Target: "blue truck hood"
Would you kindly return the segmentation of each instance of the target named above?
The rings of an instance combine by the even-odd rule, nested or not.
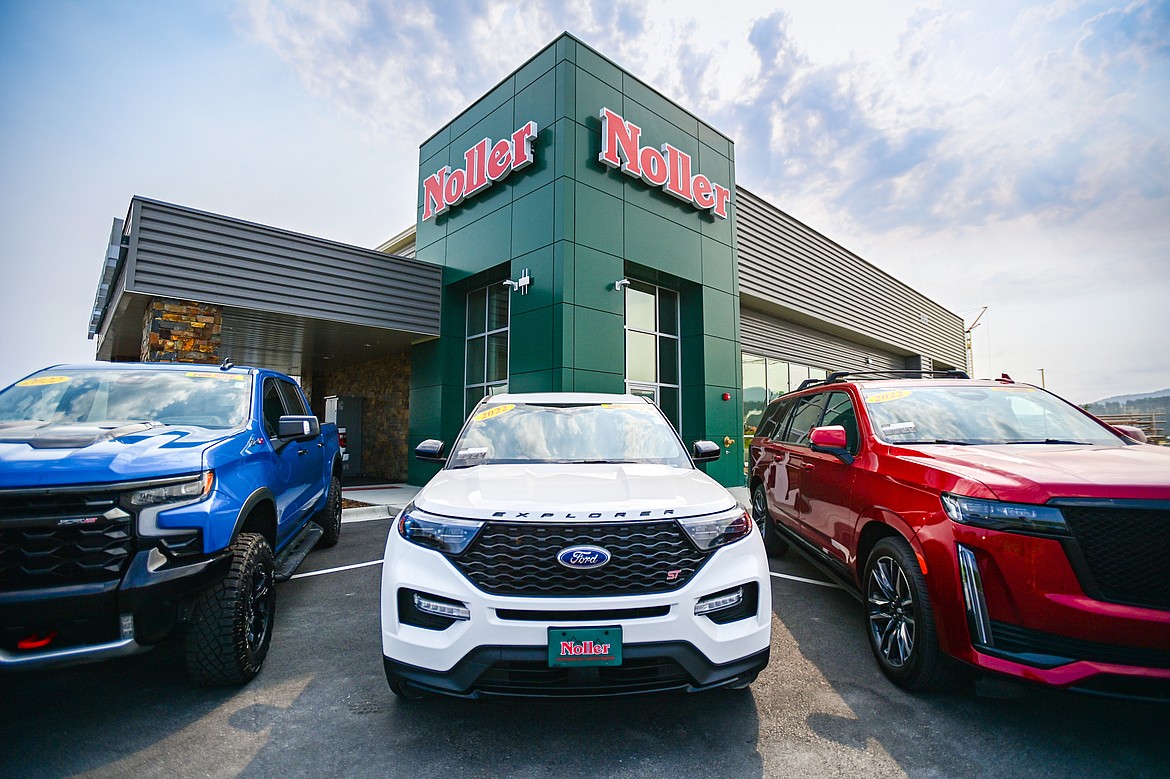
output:
[[[243,433],[242,429],[226,430],[184,426],[167,426],[154,423],[129,423],[121,425],[54,425],[47,423],[20,423],[0,426],[0,488],[45,487],[79,484],[97,484],[196,472],[204,467],[204,453],[212,444]]]

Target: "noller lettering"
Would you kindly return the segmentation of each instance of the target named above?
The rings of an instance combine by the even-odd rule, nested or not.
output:
[[[510,137],[493,143],[486,137],[464,153],[466,168],[451,171],[450,166],[445,166],[424,181],[424,202],[423,221],[445,212],[465,199],[487,188],[513,171],[522,169],[534,161],[532,144],[538,132],[536,121],[531,121],[516,130]]]
[[[602,150],[599,156],[599,162],[660,188],[669,194],[702,210],[708,210],[717,217],[726,219],[731,192],[728,188],[713,182],[703,174],[692,175],[692,157],[666,142],[658,149],[640,146],[641,128],[606,107],[599,112],[602,123]]]
[[[562,641],[560,644],[560,654],[563,657],[574,656],[607,656],[611,654],[610,649],[612,645],[607,643],[603,644],[587,640],[581,643],[569,641]]]

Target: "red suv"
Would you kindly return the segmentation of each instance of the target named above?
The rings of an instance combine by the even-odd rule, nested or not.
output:
[[[754,512],[771,555],[781,555],[791,543],[858,594],[865,604],[869,642],[883,673],[899,686],[914,690],[939,689],[956,681],[965,663],[985,672],[1102,694],[1170,700],[1170,448],[1139,444],[1043,389],[1007,381],[970,380],[961,372],[834,373],[770,402],[749,449],[749,484]]]

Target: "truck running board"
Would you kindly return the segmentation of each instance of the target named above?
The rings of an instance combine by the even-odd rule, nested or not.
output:
[[[314,547],[325,531],[318,525],[310,520],[297,535],[275,558],[275,582],[282,582],[290,579],[303,560]]]

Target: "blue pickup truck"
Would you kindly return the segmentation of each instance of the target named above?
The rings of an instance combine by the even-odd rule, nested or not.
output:
[[[259,673],[270,645],[275,611],[275,583],[288,578],[312,548],[336,545],[341,530],[340,455],[336,425],[322,424],[309,413],[302,391],[290,377],[269,370],[235,367],[226,361],[222,367],[171,363],[99,363],[55,366],[29,376],[0,391],[0,671],[100,660],[135,653],[181,631],[189,676],[200,685],[243,684]]]

